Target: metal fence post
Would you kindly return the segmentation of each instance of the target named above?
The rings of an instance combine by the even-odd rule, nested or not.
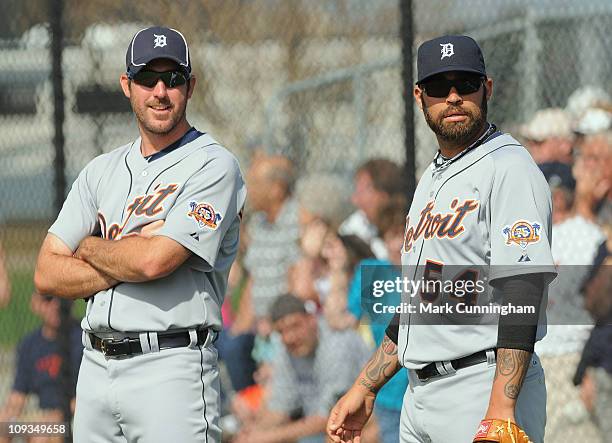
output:
[[[53,140],[55,155],[54,161],[55,181],[55,214],[59,213],[64,200],[66,187],[64,146],[65,140],[63,128],[65,118],[64,109],[64,100],[62,63],[63,43],[63,0],[52,0],[50,14],[51,34],[51,52],[53,96],[54,110],[53,114],[54,134]],[[72,395],[70,333],[71,301],[61,299],[60,315],[61,323],[58,336],[59,351],[62,358],[60,373],[60,383],[62,396],[61,403],[64,420],[68,425],[68,431],[65,435],[64,442],[72,442],[71,429],[71,410],[70,405]]]
[[[410,204],[416,185],[416,155],[413,99],[412,95],[413,75],[413,44],[414,38],[413,33],[412,0],[400,0],[400,7],[401,18],[400,29],[400,35],[402,43],[402,94],[404,101],[404,130],[405,166],[407,185],[407,199]]]

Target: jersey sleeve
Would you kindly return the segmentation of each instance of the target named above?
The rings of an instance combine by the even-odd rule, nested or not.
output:
[[[96,173],[96,165],[100,161],[94,158],[81,172],[73,184],[58,216],[56,220],[48,231],[59,238],[74,252],[82,239],[93,234],[98,229],[98,209],[95,197],[95,186],[97,186]]]
[[[236,249],[238,241],[238,229],[229,229],[236,224],[241,215],[242,208],[246,198],[246,187],[237,162],[232,156],[214,157],[207,161],[203,168],[189,178],[183,188],[175,203],[168,213],[163,228],[158,231],[157,235],[163,235],[176,241],[207,262],[210,267],[214,268],[222,242],[229,230],[234,235]]]
[[[530,273],[544,273],[552,279],[557,274],[551,253],[552,203],[549,187],[540,170],[531,159],[522,158],[502,160],[495,163],[495,177],[491,193],[490,206],[491,280]]]

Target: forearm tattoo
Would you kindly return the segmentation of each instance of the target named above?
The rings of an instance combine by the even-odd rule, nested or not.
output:
[[[391,378],[395,375],[399,367],[399,363],[397,355],[398,352],[397,345],[394,343],[385,335],[383,341],[372,358],[368,362],[359,380],[359,384],[365,387],[370,391],[375,393]]]
[[[516,400],[520,392],[529,364],[531,357],[531,353],[526,351],[514,349],[499,349],[497,355],[497,363],[495,375],[495,381],[499,377],[503,377],[505,381],[504,390],[505,397]]]

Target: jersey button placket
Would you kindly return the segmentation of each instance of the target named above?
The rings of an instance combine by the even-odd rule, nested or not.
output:
[[[134,189],[135,192],[137,196],[139,196],[143,195],[145,187],[146,187],[146,181],[144,178],[148,176],[149,174],[147,170],[143,170],[140,174],[140,178],[136,180],[136,185]]]
[[[437,182],[441,181],[442,179],[442,173],[440,172],[435,172],[434,175],[432,183],[432,187],[430,193],[430,197],[434,197],[434,196],[436,192]]]

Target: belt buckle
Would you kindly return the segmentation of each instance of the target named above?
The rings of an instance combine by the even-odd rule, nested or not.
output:
[[[129,342],[129,337],[128,339],[127,337],[120,340],[116,340],[111,338],[107,338],[101,339],[101,351],[105,357],[109,355],[106,353],[113,349],[113,345],[118,345]],[[131,355],[131,351],[126,353],[122,355]]]
[[[109,344],[114,340],[107,338],[102,338],[101,341],[101,351],[104,356],[108,355],[106,353],[108,350],[108,344]]]
[[[421,377],[419,374],[419,373],[418,369],[415,373],[419,381],[423,382],[427,382],[431,378],[433,377]],[[422,369],[424,369],[423,367]]]

